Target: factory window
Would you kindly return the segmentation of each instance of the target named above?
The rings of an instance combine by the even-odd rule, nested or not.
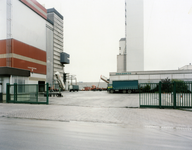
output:
[[[119,47],[119,50],[121,50],[121,47]]]

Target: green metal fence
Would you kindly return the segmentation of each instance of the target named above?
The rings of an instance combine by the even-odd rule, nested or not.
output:
[[[59,84],[49,84],[49,89],[52,91],[59,91],[60,89]]]
[[[192,108],[192,82],[185,82],[185,84],[180,83],[176,83],[175,88],[176,91],[175,96],[175,104],[177,108]]]
[[[148,107],[167,108],[192,108],[192,82],[188,82],[178,81],[179,82],[161,83],[163,82],[155,83],[141,83],[139,86],[139,91],[140,91],[139,95],[139,99],[140,107]]]
[[[35,84],[11,84],[7,83],[6,92],[6,102],[9,103],[22,103],[39,104],[49,104],[49,85],[48,83],[43,85]]]
[[[159,88],[158,90],[159,86],[157,83],[150,83],[148,84],[139,84],[139,97],[140,107],[159,107],[159,93],[158,95]]]

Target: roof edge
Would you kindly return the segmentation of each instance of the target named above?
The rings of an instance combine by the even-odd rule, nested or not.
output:
[[[48,10],[47,8],[47,13],[52,13],[53,12],[57,15],[63,20],[63,16],[54,8],[49,8]]]

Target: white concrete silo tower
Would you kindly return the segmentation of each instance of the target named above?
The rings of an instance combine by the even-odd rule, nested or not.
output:
[[[126,47],[126,71],[143,71],[144,69],[144,23],[143,4],[143,0],[125,0],[125,27]]]

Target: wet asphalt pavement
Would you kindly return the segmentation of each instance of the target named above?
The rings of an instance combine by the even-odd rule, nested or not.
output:
[[[57,149],[84,150],[88,150],[92,149],[99,150],[107,150],[148,149],[183,149],[192,149],[192,112],[179,110],[167,109],[142,109],[138,108],[138,94],[109,94],[105,92],[79,92],[72,93],[68,92],[64,92],[62,98],[50,97],[50,105],[9,104],[0,104],[0,150],[20,150],[25,149],[34,150],[40,150],[44,149],[49,150]]]

